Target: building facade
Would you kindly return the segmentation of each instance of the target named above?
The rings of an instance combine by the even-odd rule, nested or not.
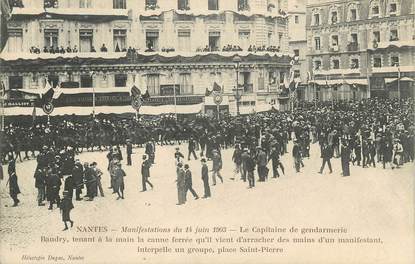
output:
[[[203,97],[207,88],[211,88],[215,82],[221,86],[228,111],[235,114],[236,108],[236,79],[241,95],[239,105],[255,111],[258,105],[276,101],[280,87],[288,78],[291,59],[288,46],[287,0],[154,0],[137,1],[129,0],[10,0],[13,9],[8,25],[8,40],[1,56],[2,70],[0,77],[7,90],[13,91],[18,90],[43,89],[48,83],[52,86],[72,85],[79,88],[105,88],[130,87],[135,84],[142,89],[147,89],[153,98],[177,96]],[[242,59],[239,63],[233,59],[236,55]],[[164,102],[172,102],[163,98]]]
[[[404,97],[413,96],[414,86],[413,82],[415,71],[413,62],[415,58],[415,33],[414,4],[413,0],[363,0],[359,1],[315,1],[307,6],[307,38],[309,69],[312,79],[305,92],[310,99],[326,100],[339,99],[343,100],[368,98],[376,96],[387,97]]]
[[[297,85],[298,82],[297,91],[297,98],[300,100],[307,100],[307,94],[305,92],[308,82],[309,77],[308,76],[307,49],[306,26],[306,0],[294,0],[288,2],[289,26],[289,45],[291,53],[294,54],[294,59],[292,65],[292,72],[294,80]]]

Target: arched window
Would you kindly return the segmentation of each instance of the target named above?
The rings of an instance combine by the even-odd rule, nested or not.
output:
[[[347,21],[349,21],[350,22],[359,20],[359,7],[357,3],[352,3],[348,5],[347,14]]]
[[[380,0],[372,0],[370,3],[369,14],[369,18],[378,18],[382,17],[381,12],[381,7],[379,1]]]

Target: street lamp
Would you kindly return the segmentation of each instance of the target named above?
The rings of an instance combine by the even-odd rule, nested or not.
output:
[[[235,96],[237,109],[237,116],[241,115],[240,114],[239,106],[239,102],[241,97],[239,93],[239,66],[242,60],[237,54],[232,60],[235,64],[236,72],[236,92]]]

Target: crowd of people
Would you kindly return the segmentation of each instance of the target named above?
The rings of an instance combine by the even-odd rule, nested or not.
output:
[[[150,172],[155,160],[156,146],[169,145],[180,146],[183,142],[187,142],[188,153],[183,154],[178,146],[174,155],[177,167],[178,205],[185,204],[188,191],[198,200],[199,196],[192,186],[192,173],[186,160],[201,158],[201,173],[204,189],[203,199],[211,196],[209,178],[214,186],[218,177],[223,184],[224,178],[221,173],[224,161],[221,154],[224,149],[232,148],[233,152],[232,159],[235,169],[231,179],[247,181],[249,188],[255,188],[255,181],[264,182],[270,177],[276,178],[285,173],[285,167],[280,158],[290,152],[296,172],[300,172],[304,168],[303,158],[310,156],[310,148],[314,143],[320,149],[322,164],[319,173],[324,173],[326,164],[330,174],[336,169],[331,166],[331,158],[341,158],[341,176],[350,176],[350,164],[365,168],[378,166],[394,169],[414,160],[414,143],[415,135],[413,99],[392,100],[388,99],[368,99],[360,101],[325,103],[299,103],[293,112],[268,112],[234,117],[227,114],[216,119],[205,115],[179,118],[169,114],[146,119],[110,118],[102,118],[98,117],[87,122],[74,116],[53,118],[51,124],[9,124],[6,128],[6,138],[3,143],[2,163],[9,163],[10,194],[16,207],[19,202],[17,195],[19,191],[15,169],[15,163],[36,157],[35,186],[38,190],[38,205],[42,206],[46,198],[49,202],[49,209],[53,209],[53,204],[61,205],[59,194],[60,186],[63,181],[67,197],[72,198],[74,191],[76,200],[86,199],[92,201],[99,194],[105,196],[100,180],[103,173],[97,166],[96,162],[82,165],[76,156],[83,151],[109,150],[107,170],[110,176],[112,193],[117,194],[117,199],[124,199],[124,178],[126,174],[122,167],[121,147],[126,147],[127,159],[127,167],[132,165],[131,154],[134,146],[145,147],[145,152],[141,165],[142,191],[147,191],[147,186],[155,188],[149,180]],[[288,149],[288,141],[293,141],[292,150]],[[86,197],[79,197],[85,187]],[[208,166],[212,172],[210,178]],[[66,203],[65,207],[74,207]]]

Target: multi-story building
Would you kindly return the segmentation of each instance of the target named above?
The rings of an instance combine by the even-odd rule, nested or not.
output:
[[[215,82],[223,88],[223,108],[235,114],[238,100],[241,112],[259,110],[262,106],[276,101],[279,86],[287,80],[290,67],[288,37],[287,0],[139,0],[12,0],[12,16],[8,22],[8,40],[1,56],[2,71],[0,77],[10,94],[26,94],[42,88],[48,83],[53,87],[58,85],[62,87],[91,88],[110,91],[127,91],[134,84],[143,89],[147,88],[152,98],[147,104],[173,104],[173,94],[178,105],[205,102],[206,109],[213,102],[204,98],[206,88],[210,89]],[[240,99],[235,99],[236,83],[238,78]],[[109,104],[102,98],[95,103]],[[65,99],[62,105],[72,104]],[[126,94],[123,103],[129,101]],[[241,61],[235,60],[237,54]]]
[[[307,100],[307,94],[305,93],[308,83],[308,74],[307,53],[306,22],[306,0],[293,0],[288,2],[289,26],[289,44],[290,50],[294,56],[294,59],[292,63],[292,72],[296,86],[298,82],[297,91],[297,98],[301,100]]]
[[[414,2],[410,0],[371,0],[349,1],[317,0],[307,5],[307,35],[309,70],[312,75],[312,81],[306,90],[308,98],[321,100],[342,99],[358,99],[376,96],[388,97],[406,97],[414,95],[414,83],[415,70],[414,66],[415,56],[415,29]]]

